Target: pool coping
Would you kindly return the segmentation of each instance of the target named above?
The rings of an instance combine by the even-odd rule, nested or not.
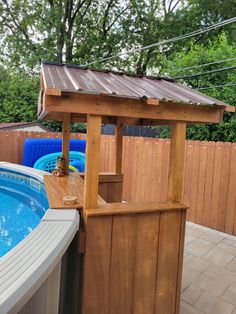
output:
[[[25,238],[21,241],[12,249],[2,257],[0,259],[0,313],[17,313],[39,288],[58,264],[75,235],[79,229],[79,212],[75,209],[62,209],[58,210],[49,208],[41,220],[38,226]],[[6,162],[0,162],[0,168],[7,169],[31,176],[43,183],[43,176],[46,172],[35,169]]]

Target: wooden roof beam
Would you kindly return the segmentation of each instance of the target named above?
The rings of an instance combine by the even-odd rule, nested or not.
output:
[[[222,121],[224,108],[212,106],[205,106],[188,104],[160,102],[158,106],[151,105],[147,105],[143,99],[128,99],[118,97],[75,94],[69,94],[60,97],[49,95],[45,95],[44,110],[51,113],[62,112],[67,112],[79,114],[98,114],[104,116],[110,116],[125,117],[158,120],[181,121],[199,123],[218,123]],[[40,116],[43,114],[43,111]]]

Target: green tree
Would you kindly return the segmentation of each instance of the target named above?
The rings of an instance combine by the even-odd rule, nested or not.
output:
[[[95,59],[101,56],[106,56],[120,48],[120,32],[118,24],[120,25],[120,21],[125,18],[125,13],[129,6],[123,0],[111,0],[107,1],[103,0],[44,0],[40,1],[32,0],[15,0],[11,1],[3,0],[0,3],[0,30],[2,34],[2,39],[1,44],[3,53],[1,57],[3,62],[15,68],[32,69],[38,69],[37,65],[43,59],[60,62],[75,63],[83,63],[89,60],[92,55]]]
[[[171,59],[164,59],[161,71],[161,75],[176,76],[190,76],[197,73],[201,73],[226,67],[236,65],[236,60],[201,67],[202,64],[206,64],[216,60],[231,59],[235,58],[236,54],[236,46],[231,44],[227,36],[223,33],[213,41],[209,42],[207,47],[202,44],[196,45],[192,45],[191,49],[187,52],[176,52]],[[178,81],[188,85],[210,96],[218,99],[235,106],[236,104],[236,99],[235,86],[227,86],[223,87],[219,85],[236,84],[236,70],[228,71],[212,73],[194,78],[186,78]],[[231,113],[226,113],[224,116],[224,121],[219,125],[198,125],[189,127],[187,133],[189,139],[209,140],[230,141],[236,141],[236,127],[235,114]],[[187,70],[184,69],[194,66],[201,66]]]
[[[8,74],[8,70],[0,69],[0,122],[28,122],[37,120],[37,103],[39,86],[38,82],[39,80],[34,77],[30,77],[26,74],[22,73],[18,74],[14,73]]]

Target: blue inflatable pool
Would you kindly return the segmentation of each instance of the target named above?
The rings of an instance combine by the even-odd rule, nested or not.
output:
[[[25,140],[24,146],[24,150],[23,165],[30,167],[33,167],[36,161],[43,156],[53,153],[57,152],[61,152],[62,148],[62,140],[60,139],[42,138],[38,139],[32,138],[30,138]],[[74,139],[70,140],[70,151],[76,151],[80,152],[85,153],[86,145],[86,141],[84,140],[77,140]]]

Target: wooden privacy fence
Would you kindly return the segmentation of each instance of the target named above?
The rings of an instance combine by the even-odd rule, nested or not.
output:
[[[183,198],[183,203],[189,206],[188,215],[188,220],[219,230],[236,235],[236,143],[232,143],[197,141],[187,141],[185,156],[185,168]],[[163,139],[136,137],[124,137],[123,154],[123,172],[125,176],[124,182],[123,199],[127,201],[165,201],[167,193],[167,181],[169,150],[170,140]],[[56,133],[5,131],[0,131],[0,160],[16,163],[21,163],[23,154],[23,144],[25,139],[31,137],[44,137],[57,138],[61,136],[60,133]],[[114,171],[115,161],[115,136],[103,135],[101,145],[101,158],[100,171]],[[72,138],[86,138],[85,134],[72,134]]]

